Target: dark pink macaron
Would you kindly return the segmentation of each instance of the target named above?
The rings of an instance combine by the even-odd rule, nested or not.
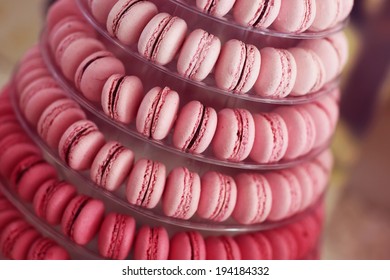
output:
[[[61,246],[60,246],[50,239],[45,237],[41,237],[34,241],[31,246],[28,252],[26,259],[29,260],[66,260],[70,259],[69,253]]]
[[[261,232],[259,232],[252,234],[242,234],[235,237],[235,241],[236,241],[240,249],[242,260],[272,260],[272,248],[270,243],[268,240]]]
[[[193,231],[191,232],[180,232],[176,234],[171,238],[170,245],[169,260],[206,260],[206,251],[205,242],[202,236],[199,232]]]
[[[235,240],[230,236],[210,236],[205,239],[206,251],[206,256],[207,260],[241,260],[241,253],[239,248]]]
[[[136,238],[135,242],[134,253],[134,259],[139,260],[167,260],[169,255],[169,239],[168,234],[165,228],[161,227],[150,228],[149,226],[143,226],[139,231]]]

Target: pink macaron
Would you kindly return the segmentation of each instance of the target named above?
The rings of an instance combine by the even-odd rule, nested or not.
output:
[[[238,162],[247,158],[254,144],[255,134],[255,127],[253,118],[250,112],[244,109],[235,109],[225,108],[218,113],[218,119],[217,128],[212,143],[214,153],[217,158]]]
[[[113,7],[118,1],[119,0],[90,0],[88,2],[91,13],[97,22],[105,26],[107,21],[108,16],[110,12]]]
[[[136,117],[137,111],[144,95],[143,85],[140,79],[135,76],[126,76],[118,74],[114,74],[108,78],[103,88],[102,93],[101,103],[104,113],[112,119],[125,124],[131,123]]]
[[[246,93],[252,88],[256,81],[260,71],[260,66],[262,62],[261,56],[259,50],[254,46],[235,39],[232,39],[224,44],[222,50],[215,67],[215,80],[217,87],[235,93]]]
[[[202,153],[208,148],[214,136],[217,126],[217,113],[213,108],[204,106],[203,104],[198,101],[191,101],[184,106],[181,110],[175,125],[173,136],[173,145],[177,148],[192,153]]]
[[[272,208],[273,200],[273,195],[270,184],[266,178],[260,174],[242,173],[235,177],[237,188],[237,201],[232,215],[236,221],[242,224],[251,224],[260,223],[266,220],[268,217]]]
[[[154,208],[159,202],[162,196],[164,190],[166,178],[166,169],[165,165],[159,162],[154,161],[146,159],[139,159],[135,164],[130,174],[127,184],[126,191],[126,195],[128,202],[134,205],[137,205],[148,208]]]
[[[118,38],[118,40],[124,44],[129,45],[136,43],[140,36],[143,29],[148,23],[158,12],[156,5],[149,1],[131,0],[118,0],[113,6],[107,16],[106,28],[111,36]],[[96,4],[92,3],[92,12],[95,14],[102,13],[98,17],[102,19],[105,17],[105,5],[111,6],[111,1],[107,1],[104,5],[97,3]],[[96,0],[92,2],[104,2]]]
[[[133,242],[135,234],[135,221],[132,217],[120,214],[114,213],[109,213],[104,219],[101,226],[99,233],[98,240],[98,248],[100,255],[104,257],[109,259],[122,260],[126,259],[130,252]]]
[[[139,133],[143,134],[145,136],[150,137],[156,140],[162,140],[168,135],[176,119],[179,106],[179,96],[177,92],[167,87],[164,88],[156,87],[150,90],[144,97],[139,107],[136,119],[136,127]]]
[[[226,0],[222,1],[216,0],[196,0],[196,6],[202,11],[218,17],[222,17],[229,13],[229,12],[233,7],[236,1],[237,0]]]
[[[58,149],[59,157],[63,160],[74,170],[85,170],[90,168],[93,160],[98,152],[105,143],[105,137],[99,130],[95,123],[88,120],[81,120],[74,123],[65,131],[60,140]]]
[[[273,260],[293,260],[297,258],[298,254],[298,244],[292,232],[286,227],[281,227],[283,228],[279,228],[264,232],[264,234],[269,241],[271,245],[273,254]]]
[[[221,43],[218,37],[215,36],[202,29],[193,30],[186,39],[181,49],[177,64],[177,69],[179,74],[192,80],[201,81],[207,77],[212,70],[218,58],[221,48]]]
[[[0,237],[5,227],[6,229],[7,225],[21,218],[22,218],[22,216],[20,212],[14,208],[13,208],[12,204],[10,205],[8,205],[6,209],[1,209],[0,214]]]
[[[57,178],[57,173],[56,169],[46,162],[41,156],[37,155],[30,155],[22,160],[16,165],[12,171],[11,176],[11,184],[16,191],[22,199],[28,202],[32,202],[34,196],[40,186],[48,180]]]
[[[260,232],[252,234],[242,234],[238,235],[234,238],[237,244],[240,249],[241,255],[242,260],[272,260],[272,248],[270,243],[266,237]]]
[[[240,250],[235,240],[230,236],[210,236],[205,239],[206,251],[206,256],[207,260],[241,260],[241,255]]]
[[[255,114],[253,115],[255,126],[255,138],[253,147],[250,153],[250,158],[258,163],[268,163],[277,162],[281,160],[285,155],[287,148],[289,139],[288,132],[286,124],[284,120],[280,115],[273,113],[265,113],[261,114]]]
[[[54,3],[48,10],[46,22],[47,28],[49,31],[52,30],[55,25],[63,19],[70,16],[75,16],[81,18],[82,18],[82,16],[81,12],[78,8],[76,1],[72,0],[71,1],[65,0],[60,0]]]
[[[289,0],[287,1],[282,1],[279,13],[276,19],[272,25],[273,28],[278,31],[288,33],[301,33],[307,30],[312,24],[316,16],[317,9],[316,8],[316,0]]]
[[[325,30],[335,25],[339,20],[340,15],[341,11],[341,2],[345,2],[345,0],[331,0],[325,1],[319,0],[315,0],[317,12],[313,22],[309,29],[311,31],[320,31]]]
[[[78,121],[86,118],[85,113],[81,109],[79,105],[74,101],[70,99],[61,99],[54,102],[47,107],[43,112],[38,122],[37,127],[37,132],[41,137],[51,148],[56,150],[58,149],[58,145],[62,136],[69,126]]]
[[[235,208],[236,204],[237,194],[237,187],[235,182],[233,178],[229,176],[219,173],[212,171],[204,173],[201,179],[201,187],[200,198],[197,213],[200,217],[211,220],[220,222],[225,220],[229,218]]]
[[[122,62],[117,58],[110,52],[106,51],[100,51],[92,54],[84,59],[78,67],[76,73],[74,77],[74,81],[76,86],[87,99],[94,102],[100,102],[103,88],[105,83],[108,78],[114,74],[118,74],[125,75],[125,68]]]
[[[297,73],[297,66],[293,56],[287,49],[280,49],[269,47],[261,49],[262,65],[259,75],[254,86],[256,94],[263,97],[283,98],[290,94],[295,84]]]
[[[19,94],[25,90],[27,86],[28,86],[36,80],[46,77],[50,76],[49,70],[45,67],[39,67],[34,69],[33,69],[19,78],[16,82],[16,87],[18,94]]]
[[[167,260],[169,255],[169,239],[168,234],[165,228],[159,227],[151,228],[147,226],[143,226],[138,232],[136,238],[134,246],[134,260]]]
[[[190,232],[179,232],[172,237],[170,241],[170,245],[169,260],[206,260],[206,249],[204,240],[201,234],[195,231]]]
[[[201,181],[199,175],[190,171],[184,167],[177,167],[171,171],[168,177],[163,195],[162,202],[163,210],[165,215],[172,217],[186,220],[191,218],[195,213],[198,207],[200,197],[201,187]]]
[[[128,176],[133,165],[134,158],[134,154],[132,150],[128,149],[118,142],[114,141],[109,141],[101,148],[93,160],[91,168],[90,173],[91,180],[100,186],[110,191],[114,191],[118,189],[124,181],[127,176]]]
[[[74,186],[64,181],[59,181],[55,179],[48,180],[40,186],[35,195],[33,201],[33,205],[35,213],[37,216],[43,219],[52,225],[56,225],[60,223],[65,210],[70,201],[76,196],[77,192]]]
[[[104,216],[105,207],[103,202],[81,194],[74,197],[69,203],[66,208],[62,218],[61,223],[62,232],[78,245],[85,245],[91,241],[99,230],[102,221]]]
[[[233,16],[236,22],[242,25],[247,26],[252,26],[256,28],[266,28],[270,26],[274,21],[278,15],[280,10],[282,0],[255,0],[251,1],[241,0],[236,0],[233,10]]]
[[[60,246],[50,239],[49,238],[41,237],[34,241],[29,250],[26,259],[29,260],[69,260],[70,258],[69,254],[64,248]]]
[[[187,23],[181,18],[164,13],[159,13],[150,20],[141,33],[138,43],[138,50],[140,54],[149,60],[163,66],[173,60],[182,45],[186,35],[187,29]]]

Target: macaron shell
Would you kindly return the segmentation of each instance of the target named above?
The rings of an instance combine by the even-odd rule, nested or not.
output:
[[[68,260],[71,258],[70,257],[67,251],[62,247],[58,245],[53,241],[47,238],[43,237],[40,238],[34,241],[29,250],[26,259],[29,260]]]
[[[200,233],[195,231],[191,232],[179,232],[172,237],[170,241],[170,245],[169,260],[206,260],[206,251],[204,239]]]
[[[99,252],[103,257],[111,259],[122,260],[126,259],[129,254],[133,241],[135,234],[135,221],[132,217],[124,215],[113,213],[109,213],[105,218],[102,224],[99,232],[98,243],[98,248]]]
[[[187,37],[181,49],[177,64],[177,69],[179,74],[196,81],[201,81],[205,79],[212,70],[218,58],[221,48],[221,43],[219,38],[201,29],[196,29]]]
[[[117,74],[113,74],[106,82],[103,88],[101,102],[104,113],[112,119],[125,124],[130,124],[136,117],[137,111],[144,95],[144,89],[141,80],[135,76],[124,76]]]
[[[264,232],[264,234],[270,242],[273,252],[273,260],[291,260],[295,259],[298,255],[298,246],[293,234],[287,229],[282,227],[282,228]]]
[[[252,234],[242,234],[238,235],[234,238],[237,244],[240,249],[241,255],[242,260],[272,260],[272,250],[271,246],[269,242],[265,237],[265,236],[260,233],[256,235]]]
[[[0,212],[0,237],[2,233],[7,226],[9,224],[16,220],[20,219],[22,214],[12,207],[10,207],[6,209],[2,209]]]
[[[210,236],[205,239],[206,251],[206,256],[207,260],[241,260],[241,255],[240,250],[237,244],[233,238],[229,236],[222,236],[218,237],[214,236]]]
[[[242,224],[251,224],[260,223],[266,220],[270,213],[274,202],[274,196],[267,178],[259,174],[242,173],[235,177],[235,179],[237,186],[237,201],[232,215],[236,221]]]
[[[134,255],[134,260],[167,260],[169,255],[169,239],[168,234],[165,228],[159,227],[155,228],[151,228],[147,226],[143,226],[139,231],[135,240]]]
[[[27,259],[27,255],[29,250],[31,246],[34,242],[36,240],[40,237],[40,235],[35,229],[31,228],[30,228],[20,234],[14,241],[14,242],[11,255],[10,254],[10,259],[17,260],[23,260]]]
[[[140,36],[142,31],[148,23],[158,12],[156,5],[149,1],[127,0],[119,0],[112,8],[107,17],[106,27],[111,36],[118,38],[118,40],[124,44],[129,45],[136,43]],[[102,11],[102,7],[99,6],[94,9]]]
[[[291,187],[287,178],[279,173],[275,172],[268,172],[265,176],[270,185],[272,196],[272,204],[267,220],[272,221],[277,221],[281,220],[285,218],[289,215],[292,203],[293,198],[292,197]]]
[[[217,126],[217,113],[212,107],[206,107],[198,101],[191,101],[184,106],[181,110],[175,125],[173,136],[173,144],[176,148],[197,154],[205,151],[210,144],[214,136]]]
[[[281,4],[281,0],[254,0],[250,1],[242,0],[236,0],[233,9],[233,16],[236,22],[242,25],[247,26],[252,26],[258,28],[267,28],[273,23],[277,16],[280,10]]]
[[[17,80],[16,85],[17,92],[20,93],[24,91],[28,86],[36,80],[46,77],[49,77],[50,73],[46,67],[39,67],[37,68],[32,70],[21,77]]]
[[[152,208],[156,207],[160,200],[162,196],[164,190],[166,178],[166,169],[165,165],[159,162],[154,162],[150,160],[144,159],[139,159],[135,164],[130,174],[127,184],[126,191],[126,195],[128,202],[132,204],[137,205],[148,208]]]
[[[343,0],[330,0],[326,1],[320,0],[315,0],[316,4],[317,12],[314,20],[312,24],[309,29],[311,31],[321,31],[326,29],[336,24],[339,18],[341,10],[341,2],[343,2]]]
[[[201,10],[210,14],[218,17],[222,17],[229,13],[236,1],[234,0],[226,0],[222,1],[216,0],[196,0],[196,6]]]
[[[200,197],[201,184],[199,174],[191,172],[187,169],[183,167],[179,167],[172,170],[168,176],[167,181],[163,195],[162,202],[163,210],[165,214],[170,217],[178,218],[186,220],[191,218],[195,213],[197,209]]]
[[[200,198],[197,213],[200,217],[220,222],[225,220],[229,218],[234,209],[236,204],[237,194],[237,187],[235,182],[233,178],[229,176],[219,173],[210,171],[206,173],[202,176],[201,183],[201,187]]]
[[[88,120],[82,120],[73,124],[65,131],[60,140],[58,152],[62,160],[64,160],[73,170],[85,170],[90,168],[95,157],[98,152],[105,143],[104,135],[99,131],[97,126],[92,122]]]
[[[299,184],[300,183],[295,174],[292,170],[288,169],[280,170],[280,174],[285,177],[289,184],[289,190],[291,194],[291,201],[290,208],[287,216],[291,216],[297,213],[298,213],[301,208],[302,200],[302,195],[301,188]]]
[[[61,1],[56,1],[48,10],[46,22],[47,28],[48,30],[52,30],[53,27],[60,21],[64,18],[65,18],[71,15],[78,16],[76,17],[82,18],[82,14],[78,8],[75,0],[66,1],[68,0],[59,0]]]
[[[88,3],[92,14],[95,19],[99,24],[104,25],[106,24],[108,16],[113,7],[118,1],[119,0],[90,0]]]
[[[0,237],[0,246],[1,252],[3,256],[9,259],[24,259],[19,257],[25,252],[26,249],[19,247],[17,252],[14,244],[19,240],[22,235],[32,229],[31,226],[21,219],[19,219],[10,223],[4,228]]]

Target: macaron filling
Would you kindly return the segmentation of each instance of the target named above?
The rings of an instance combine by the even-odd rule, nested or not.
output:
[[[176,210],[173,215],[173,217],[187,217],[188,214],[187,214],[190,209],[190,207],[192,199],[193,187],[194,178],[194,174],[185,168],[183,168],[184,174],[183,190],[181,196],[179,204]]]
[[[271,9],[271,3],[270,5],[271,0],[264,0],[264,4],[260,6],[259,10],[257,12],[255,17],[249,24],[255,27],[260,26],[262,22],[263,19],[268,17],[269,14]]]
[[[197,146],[199,145],[199,141],[202,135],[203,135],[207,125],[208,118],[208,114],[205,112],[209,110],[207,109],[206,109],[204,105],[201,105],[200,117],[198,118],[198,122],[196,125],[196,130],[192,137],[191,136],[190,141],[187,146],[186,144],[184,147],[186,150],[191,151],[196,150]]]
[[[139,196],[137,200],[137,205],[140,205],[146,207],[150,202],[153,191],[153,187],[157,181],[157,177],[159,165],[155,163],[152,161],[148,160],[147,163],[146,170],[144,174],[144,178],[142,187]]]
[[[118,116],[116,105],[118,104],[118,101],[119,93],[124,81],[125,81],[125,76],[121,76],[121,77],[115,79],[113,82],[109,91],[109,95],[108,110],[109,113],[111,118],[117,118]]]
[[[218,201],[217,206],[212,214],[211,213],[210,219],[213,220],[218,220],[219,217],[223,217],[229,205],[231,189],[231,185],[230,182],[227,177],[222,175],[223,174],[218,173],[218,177],[220,182],[219,186],[220,186],[219,190]]]
[[[145,54],[147,58],[151,59],[152,61],[156,61],[162,42],[166,34],[172,26],[176,20],[177,18],[178,17],[167,16],[159,23],[158,27],[155,31],[153,35],[150,39],[145,50]]]
[[[149,246],[146,252],[147,260],[156,260],[158,256],[157,254],[158,248],[159,236],[158,229],[156,228],[151,228],[150,230],[149,239],[149,243],[148,241]]]
[[[125,231],[125,222],[126,216],[117,214],[115,218],[115,224],[112,233],[111,238],[110,245],[108,249],[108,253],[107,256],[113,259],[118,259],[120,250],[120,246],[122,243]]]
[[[130,0],[129,2],[124,5],[120,11],[115,17],[113,21],[112,29],[113,33],[114,34],[116,35],[120,26],[121,21],[124,16],[136,5],[142,2],[146,2],[142,0],[133,0],[135,1]]]
[[[91,199],[92,198],[86,197],[88,196],[83,196],[77,202],[73,210],[72,209],[72,214],[70,219],[67,225],[65,230],[65,234],[69,236],[72,240],[73,239],[74,225],[77,219],[81,213],[83,209]]]
[[[125,147],[118,143],[117,143],[111,147],[108,153],[108,155],[105,161],[101,164],[99,168],[99,172],[97,174],[98,178],[97,182],[101,184],[99,185],[105,186],[106,184],[107,175],[109,174],[113,163],[118,157],[125,149]]]
[[[237,137],[234,149],[232,154],[229,158],[233,160],[238,160],[241,158],[242,154],[244,151],[245,144],[247,141],[247,136],[249,132],[248,129],[248,119],[245,117],[243,112],[239,110],[234,110],[234,113],[237,120],[237,123],[238,127],[236,135]]]

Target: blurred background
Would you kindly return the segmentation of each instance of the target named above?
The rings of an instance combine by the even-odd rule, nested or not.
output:
[[[350,24],[346,31],[350,42],[350,59],[342,80],[343,94],[341,101],[341,119],[332,146],[335,156],[335,166],[326,198],[327,216],[321,253],[323,259],[390,259],[390,87],[390,0],[356,0]],[[39,33],[44,19],[45,7],[51,0],[0,0],[0,88],[8,81],[18,60],[26,50],[38,41]]]

